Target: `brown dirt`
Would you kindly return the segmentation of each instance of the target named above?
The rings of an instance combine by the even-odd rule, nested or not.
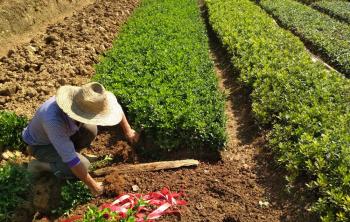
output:
[[[138,0],[123,0],[117,1],[109,0],[102,0],[84,8],[80,11],[58,23],[48,27],[45,33],[34,37],[30,42],[16,47],[8,51],[7,56],[0,58],[0,109],[12,110],[19,114],[23,114],[28,116],[32,116],[39,105],[55,93],[56,89],[60,86],[65,84],[80,85],[89,81],[94,72],[93,65],[97,62],[100,55],[112,46],[112,42],[120,28],[137,4]]]
[[[98,136],[94,141],[91,146],[86,152],[92,154],[102,157],[108,155],[109,155],[113,158],[113,162],[135,162],[135,153],[133,147],[128,144],[125,140],[123,136],[122,132],[119,126],[115,126],[113,127],[99,127],[99,131]]]
[[[34,180],[33,185],[31,189],[26,198],[25,202],[19,205],[12,217],[10,221],[17,222],[21,222],[32,221],[32,219],[36,213],[39,212],[48,214],[59,206],[60,200],[60,190],[63,183],[53,175],[48,173],[44,173],[46,174],[37,175]]]
[[[107,194],[112,197],[118,196],[120,194],[124,192],[125,188],[125,182],[124,178],[119,175],[118,173],[114,172],[105,177],[103,183]]]
[[[34,209],[41,212],[46,213],[51,212],[49,211],[53,210],[59,206],[60,194],[60,188],[62,184],[62,181],[61,181],[54,176],[52,175],[42,175],[37,179],[35,180],[34,185],[32,189],[32,200]]]
[[[64,17],[69,16],[75,11],[93,2],[93,0],[33,0],[29,1],[21,0],[4,0],[0,2],[0,56],[4,56],[13,45],[18,45],[18,43],[27,41],[36,34],[45,30],[45,28],[50,22],[55,21],[63,20]]]
[[[112,201],[111,193],[132,192],[132,186],[137,185],[142,193],[159,190],[165,186],[174,191],[182,190],[187,194],[188,206],[181,208],[182,215],[165,217],[162,221],[213,221],[254,222],[301,221],[305,222],[318,221],[306,211],[308,201],[305,194],[298,190],[288,195],[284,190],[283,170],[274,164],[273,156],[266,147],[264,132],[260,132],[255,124],[251,113],[250,100],[247,90],[236,80],[238,74],[230,64],[228,55],[218,42],[217,38],[208,27],[212,57],[215,62],[215,69],[219,79],[220,87],[227,93],[226,112],[228,119],[227,130],[229,137],[229,143],[221,153],[221,161],[209,162],[207,158],[201,158],[200,167],[154,172],[131,173],[123,175],[110,175],[97,179],[105,182],[109,194],[95,199],[86,205],[78,206],[72,214],[81,215],[86,210],[87,206],[92,204],[99,205],[103,203]],[[0,72],[5,74],[0,79],[0,83],[6,84],[7,90],[0,91],[8,96],[0,96],[0,108],[12,110],[20,114],[33,115],[37,106],[55,92],[55,88],[64,84],[78,84],[86,82],[94,73],[92,65],[97,62],[99,55],[111,46],[114,35],[137,4],[137,0],[125,1],[101,0],[98,4],[94,4],[85,8],[80,12],[62,22],[49,27],[45,35],[37,36],[29,43],[10,51],[7,56],[1,59]],[[98,137],[88,152],[99,156],[112,155],[115,161],[131,162],[137,160],[135,152],[124,140],[119,129],[113,128],[101,128]],[[180,158],[185,152],[178,155],[170,154],[168,159]],[[142,162],[152,161],[142,156]],[[27,99],[32,102],[26,104]]]

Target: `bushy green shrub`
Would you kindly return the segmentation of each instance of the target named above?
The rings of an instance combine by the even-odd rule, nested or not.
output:
[[[325,13],[341,21],[343,21],[347,23],[350,23],[350,2],[342,0],[321,0],[323,1],[319,1],[312,4],[312,6],[320,11]]]
[[[151,136],[154,141],[160,148],[168,150],[183,146],[189,148],[198,148],[205,147],[216,149],[223,147],[226,139],[225,129],[224,96],[218,91],[217,80],[213,71],[213,63],[209,57],[209,46],[204,24],[201,18],[196,0],[144,0],[119,35],[112,48],[97,66],[95,79],[103,84],[115,94],[127,111],[130,119],[135,127],[144,129],[145,134]]]
[[[61,203],[59,207],[52,213],[55,213],[59,215],[67,214],[72,210],[79,205],[84,204],[91,200],[92,196],[89,190],[84,184],[82,181],[70,181],[68,180],[65,185],[62,186],[61,191]]]
[[[338,70],[348,76],[350,75],[350,29],[349,25],[336,20],[308,6],[293,0],[261,0],[260,4],[265,10],[271,14],[284,26],[291,30],[309,44],[311,44],[313,49]]]
[[[9,164],[9,163],[3,166],[0,166],[0,221],[7,222],[11,222],[11,216],[18,205],[22,204],[30,189],[31,180],[29,175],[24,167],[17,165]]]
[[[25,146],[24,142],[22,140],[21,133],[24,128],[27,125],[28,119],[22,116],[17,116],[15,113],[11,112],[4,111],[0,111],[0,147],[7,148],[11,150],[19,149],[23,149]]]
[[[95,206],[90,206],[92,207],[88,207],[87,211],[85,212],[84,217],[79,221],[84,222],[88,222],[92,221],[97,222],[105,222],[112,221],[121,222],[120,219],[119,213],[117,212],[113,212],[108,208],[100,209]],[[129,220],[133,222],[135,220]],[[125,222],[130,222],[128,221],[127,221]]]
[[[281,164],[285,165],[289,172],[289,179],[291,183],[298,175],[303,174],[309,175],[308,186],[318,192],[319,198],[312,209],[320,214],[323,221],[347,221],[343,218],[350,218],[350,91],[350,81],[336,72],[326,70],[322,64],[313,62],[299,39],[289,32],[279,27],[260,7],[248,0],[207,0],[210,22],[225,46],[232,55],[232,63],[240,72],[240,77],[242,81],[252,88],[253,111],[258,121],[262,124],[272,128],[269,137],[269,144],[275,151]]]

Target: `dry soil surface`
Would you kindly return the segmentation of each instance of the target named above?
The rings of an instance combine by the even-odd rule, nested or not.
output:
[[[34,37],[27,43],[18,46],[8,51],[7,55],[0,58],[0,109],[14,111],[18,114],[23,114],[29,117],[33,115],[37,107],[48,98],[55,94],[56,90],[59,86],[67,84],[76,85],[80,85],[89,81],[94,72],[93,65],[97,62],[100,55],[112,46],[112,41],[120,28],[137,4],[138,0],[102,0],[84,8],[70,17],[65,18],[63,21],[49,26],[44,34],[41,34]]]
[[[2,0],[0,3],[0,56],[3,56],[14,45],[27,41],[41,31],[44,31],[48,24],[62,20],[64,17],[69,16],[75,11],[93,2],[93,0],[33,0],[29,1],[23,0]]]

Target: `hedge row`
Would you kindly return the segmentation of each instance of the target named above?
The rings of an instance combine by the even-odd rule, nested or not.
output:
[[[21,134],[22,131],[26,126],[28,122],[27,118],[26,118],[22,116],[17,116],[15,113],[11,112],[4,111],[0,111],[0,151],[1,149],[2,148],[6,148],[10,150],[23,150],[25,146],[24,142],[22,141]]]
[[[313,49],[338,70],[348,76],[350,75],[350,41],[349,43],[350,35],[350,26],[344,23],[338,21],[308,6],[293,0],[261,0],[260,4],[265,10],[271,14],[284,26],[291,30],[309,44],[311,44]]]
[[[145,133],[150,136],[160,148],[169,150],[184,146],[190,148],[206,147],[216,149],[223,146],[226,140],[224,106],[224,98],[217,88],[217,79],[213,70],[213,63],[210,59],[208,41],[204,25],[198,9],[196,0],[145,0],[123,28],[112,48],[96,67],[95,79],[105,85],[107,89],[112,91],[126,109],[132,124],[138,128],[143,128]]]
[[[280,163],[286,166],[289,173],[288,179],[292,182],[298,175],[309,175],[307,183],[318,192],[319,198],[312,209],[319,213],[324,221],[344,221],[344,218],[350,218],[350,81],[336,72],[326,70],[321,63],[313,63],[302,42],[292,34],[276,25],[273,19],[254,3],[248,0],[206,0],[210,22],[219,37],[232,55],[232,63],[240,72],[240,79],[252,89],[253,112],[259,122],[271,128],[269,135],[269,144],[276,153]]]
[[[334,1],[327,0],[323,0],[321,1],[315,2],[312,6],[320,11],[325,13],[341,21],[343,21],[347,23],[350,23],[350,2],[341,0],[332,0]]]

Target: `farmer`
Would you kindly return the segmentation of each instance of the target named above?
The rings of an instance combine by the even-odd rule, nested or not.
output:
[[[44,171],[49,171],[59,178],[67,179],[76,177],[83,181],[94,195],[100,195],[103,191],[103,185],[95,181],[88,172],[90,163],[87,158],[78,153],[83,147],[88,147],[97,135],[97,125],[106,126],[120,124],[127,139],[132,143],[138,142],[139,134],[131,128],[125,116],[121,107],[113,93],[106,91],[102,85],[96,82],[92,82],[81,87],[71,86],[63,86],[59,88],[55,96],[49,99],[39,107],[29,125],[23,130],[22,135],[23,139],[28,145],[28,152],[37,159],[31,161],[28,165],[28,170],[33,173],[38,173]]]

